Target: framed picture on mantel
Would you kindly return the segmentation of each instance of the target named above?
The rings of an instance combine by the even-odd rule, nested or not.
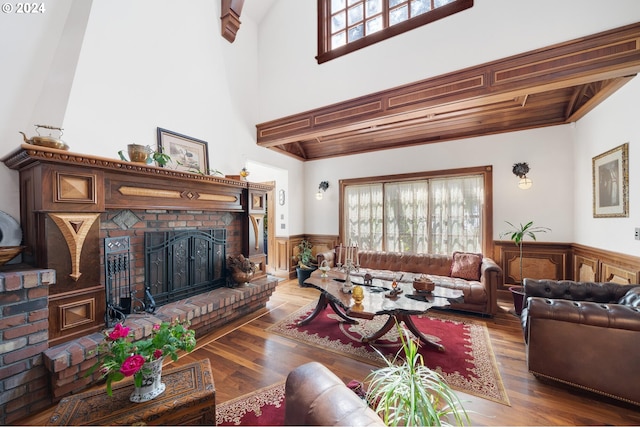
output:
[[[173,163],[170,163],[174,169],[188,172],[208,174],[209,169],[208,164],[208,142],[197,139],[158,127],[157,130],[157,138],[158,150],[170,156]]]
[[[629,217],[629,207],[628,180],[629,176],[628,155],[628,142],[593,158],[592,163],[593,185],[593,218],[610,217]]]

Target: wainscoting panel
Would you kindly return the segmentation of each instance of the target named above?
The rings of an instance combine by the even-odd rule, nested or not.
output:
[[[605,282],[607,281],[622,284],[636,284],[640,283],[640,257],[633,256],[575,244],[573,246],[574,263],[576,263],[575,276],[577,280],[584,280],[579,277],[599,282]],[[587,273],[589,269],[595,271],[594,275]]]
[[[567,244],[560,244],[533,242],[525,242],[523,247],[522,268],[522,275],[526,278],[542,279],[563,280],[572,278],[571,263],[571,246]],[[505,283],[500,289],[506,290],[510,285],[521,284],[522,280],[520,276],[520,256],[519,249],[512,241],[495,241],[495,260],[503,270]]]
[[[575,280],[579,281],[583,281],[594,282],[598,280],[599,274],[599,263],[597,259],[578,255],[574,255],[574,276]]]

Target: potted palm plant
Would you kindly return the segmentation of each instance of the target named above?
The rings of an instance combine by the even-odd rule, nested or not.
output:
[[[297,274],[299,285],[303,286],[305,280],[308,279],[312,272],[318,268],[313,264],[312,246],[310,242],[304,239],[296,246],[297,250],[297,254],[293,257],[297,262],[296,272]]]
[[[381,417],[387,426],[402,426],[461,425],[470,424],[470,420],[460,400],[441,375],[424,365],[423,357],[418,351],[418,343],[411,339],[408,331],[397,325],[402,344],[401,348],[392,361],[387,359],[377,348],[373,347],[388,365],[372,371],[364,381],[368,384],[366,396],[368,403]]]
[[[520,315],[524,304],[525,293],[522,285],[523,277],[523,247],[525,237],[528,237],[535,241],[536,240],[536,233],[540,233],[550,231],[550,229],[546,227],[534,226],[532,220],[523,225],[521,222],[518,227],[508,221],[504,221],[512,228],[502,233],[501,232],[501,237],[507,237],[517,245],[519,249],[519,260],[520,286],[513,286],[509,288],[512,294],[514,302],[514,307],[516,315]]]

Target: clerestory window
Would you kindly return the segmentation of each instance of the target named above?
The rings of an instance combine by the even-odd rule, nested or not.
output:
[[[423,174],[398,175],[341,181],[341,241],[357,243],[363,250],[442,254],[450,254],[456,251],[489,253],[492,227],[491,167],[485,167]]]
[[[369,45],[464,10],[473,6],[473,0],[318,0],[318,63],[322,63]]]

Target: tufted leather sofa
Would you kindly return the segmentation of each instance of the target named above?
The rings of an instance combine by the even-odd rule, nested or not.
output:
[[[336,375],[323,365],[317,362],[311,362],[300,366],[289,373],[285,385],[285,425],[312,425],[325,426],[340,425],[363,426],[384,426],[382,419],[371,409],[367,405],[366,401],[359,397],[340,380]]]
[[[491,316],[497,312],[497,286],[503,282],[502,269],[491,259],[483,256],[478,280],[465,279],[451,276],[452,264],[452,257],[445,255],[400,253],[368,251],[359,251],[358,256],[361,270],[352,274],[362,276],[367,273],[380,280],[396,280],[412,283],[415,278],[424,274],[438,286],[463,290],[464,300],[459,302],[452,302],[450,308],[453,309],[473,312]],[[317,254],[317,261],[320,266],[325,259],[332,268],[336,259],[335,250]]]
[[[640,406],[640,285],[623,285],[608,283],[542,280],[524,278],[524,291],[527,299],[521,317],[526,346],[528,370],[536,376],[554,380]]]

